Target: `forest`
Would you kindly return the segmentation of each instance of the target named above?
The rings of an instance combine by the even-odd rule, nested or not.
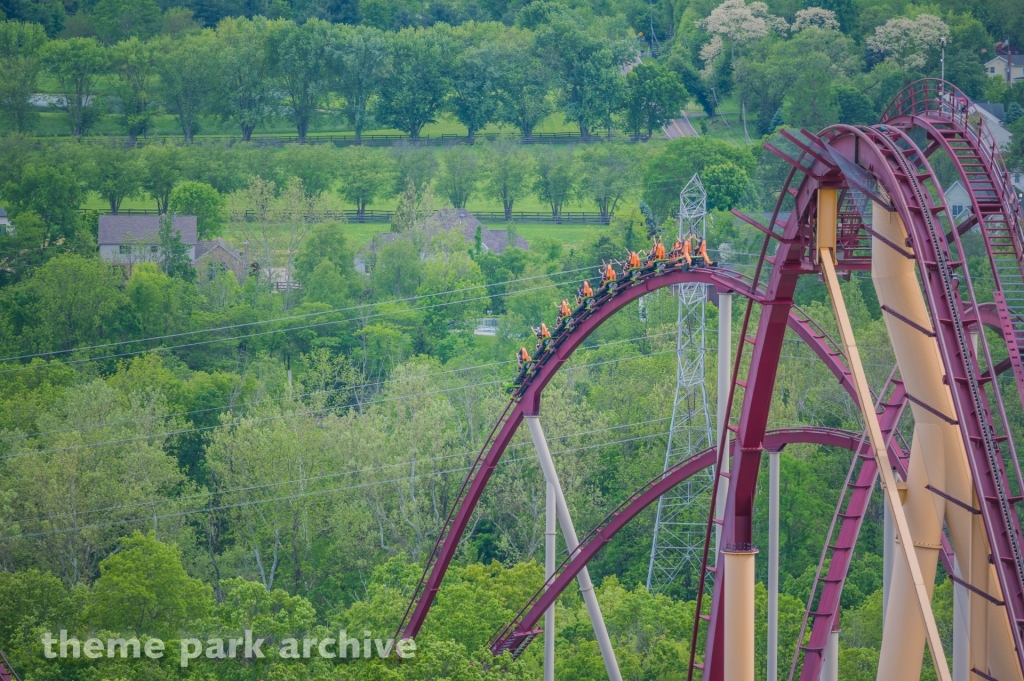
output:
[[[539,641],[517,661],[492,659],[486,644],[543,582],[544,483],[527,435],[519,432],[490,484],[410,660],[290,659],[278,649],[284,639],[349,635],[392,636],[463,477],[506,402],[517,351],[600,266],[675,230],[679,190],[697,172],[708,188],[708,244],[714,258],[743,273],[754,270],[763,235],[728,213],[771,211],[788,168],[762,145],[791,148],[778,129],[871,123],[906,83],[942,74],[971,97],[1003,105],[1012,142],[1003,150],[1011,170],[1024,171],[1024,82],[1009,86],[984,70],[999,41],[1024,47],[1024,18],[1012,1],[829,0],[820,4],[707,0],[476,2],[385,0],[161,3],[154,0],[0,0],[0,202],[12,224],[0,230],[0,646],[24,681],[60,679],[488,680],[541,678]],[[624,310],[590,337],[545,392],[545,426],[576,525],[585,532],[663,467],[675,379],[676,299],[665,289]],[[645,590],[654,518],[649,508],[596,557],[590,567],[624,678],[684,679],[694,613],[695,573],[656,595]],[[849,452],[800,444],[782,452],[780,659],[788,667],[826,531],[850,463]],[[881,497],[875,497],[843,593],[840,676],[851,681],[874,680],[881,634]],[[196,216],[199,240],[221,239],[246,255],[245,271],[189,264],[180,238],[169,232],[153,245],[153,262],[117,266],[98,257],[99,215],[139,211]],[[857,408],[811,352],[794,335],[786,340],[770,427],[812,425],[861,429]],[[44,635],[168,641],[236,635],[245,628],[268,640],[263,660],[201,659],[50,659],[41,644]],[[569,590],[557,602],[557,678],[607,679],[580,592]],[[871,381],[880,386],[895,362],[869,275],[842,284]],[[495,213],[485,227],[505,230],[508,245],[500,254],[435,222],[444,207]],[[834,325],[823,287],[805,276],[796,301],[828,330]],[[940,574],[933,605],[948,648],[952,634],[952,584]],[[706,372],[716,376],[717,306],[707,303]],[[661,127],[684,109],[700,135],[667,141]],[[758,651],[766,647],[766,590],[758,584]],[[755,514],[755,545],[768,545],[762,490]],[[980,236],[967,234],[971,268],[984,266]],[[595,215],[594,225],[557,222],[574,211]],[[496,320],[495,336],[474,334],[482,318]],[[1024,426],[1020,405],[1008,405],[1013,428]],[[934,166],[945,183],[955,174],[938,156]],[[988,282],[976,277],[980,300],[991,300]],[[517,210],[544,216],[545,222],[516,220]],[[388,212],[388,222],[364,222],[374,212]]]

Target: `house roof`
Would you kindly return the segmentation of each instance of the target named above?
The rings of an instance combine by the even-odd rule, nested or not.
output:
[[[98,240],[99,244],[121,244],[127,241],[141,241],[154,240],[159,230],[159,216],[121,215],[99,215]],[[197,244],[197,216],[174,216],[173,225],[180,232],[182,244],[193,246]],[[130,239],[126,238],[131,235]]]
[[[217,237],[214,241],[196,241],[196,247],[195,256],[197,260],[208,253],[218,248],[220,248],[227,252],[230,256],[241,262],[244,259],[242,253],[233,247],[221,237]]]
[[[2,207],[0,207],[0,218],[7,217],[7,215],[6,210]]]
[[[1020,66],[1024,65],[1024,54],[1015,54],[1009,55],[1011,66]],[[992,63],[997,61],[1006,63],[1007,55],[1000,54],[994,57],[987,62],[986,65],[991,65]]]
[[[504,253],[507,247],[507,230],[487,230],[485,227],[485,234],[482,233],[482,240],[489,250],[496,254]],[[529,245],[524,238],[517,234],[515,237],[514,247],[524,250],[529,250]]]
[[[504,253],[507,247],[507,230],[492,230],[486,227],[471,213],[463,209],[442,209],[437,211],[425,221],[425,225],[428,230],[442,231],[450,231],[458,229],[467,243],[471,243],[475,240],[476,230],[480,228],[482,245],[487,251],[497,254]],[[393,232],[383,232],[377,234],[364,250],[370,252],[375,252],[383,246],[396,240],[399,235]],[[520,236],[516,235],[514,246],[523,250],[529,250],[529,243]]]
[[[1000,121],[1004,120],[1005,114],[1005,108],[1002,103],[980,102],[974,102],[976,107],[989,113]]]

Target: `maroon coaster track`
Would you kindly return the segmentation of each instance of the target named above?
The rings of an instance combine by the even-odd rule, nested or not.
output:
[[[982,228],[998,290],[1012,292],[1019,279],[1024,293],[1024,276],[1018,256],[1014,268],[1007,267],[1007,253],[1024,253],[1020,206],[1007,194],[1008,180],[997,149],[987,146],[986,133],[952,86],[934,80],[911,84],[889,107],[883,123],[870,127],[834,126],[816,135],[802,130],[803,139],[783,133],[800,150],[796,158],[765,145],[792,166],[768,226],[741,216],[767,235],[752,279],[714,268],[646,272],[634,281],[620,281],[613,296],[604,295],[570,327],[561,326],[492,431],[459,491],[398,631],[403,638],[417,635],[488,480],[524,416],[539,413],[542,389],[592,331],[628,303],[661,287],[701,282],[747,296],[728,402],[740,401],[738,424],[727,425],[732,463],[722,527],[722,545],[751,543],[754,498],[763,449],[782,438],[843,446],[859,436],[820,428],[768,433],[767,424],[786,328],[792,329],[821,358],[849,393],[853,389],[840,347],[793,305],[793,295],[800,276],[819,274],[814,258],[817,193],[820,187],[841,190],[838,271],[869,269],[872,231],[849,205],[854,194],[870,197],[898,213],[909,234],[907,245],[880,242],[916,261],[970,467],[1020,665],[1024,670],[1024,542],[1016,507],[1020,500],[1021,476],[997,382],[983,364],[999,372],[1012,366],[1019,386],[1020,345],[1024,343],[1024,317],[1015,313],[1011,295],[997,296],[995,305],[978,306],[962,255],[961,236],[927,156],[942,147],[958,162],[960,173],[971,188],[974,218]],[[873,460],[858,449],[833,523],[838,539],[825,547],[832,557],[826,576],[816,578],[805,622],[812,626],[808,644],[799,647],[791,672],[805,681],[817,680],[826,639],[837,623],[842,587],[877,472]],[[707,451],[648,483],[587,537],[549,585],[492,642],[492,651],[520,653],[537,632],[531,629],[543,607],[565,588],[585,562],[621,527],[668,488],[715,461]],[[701,669],[704,681],[723,681],[724,630],[721,625],[724,608],[721,573],[716,577],[709,613],[695,619],[688,676]],[[880,419],[890,441],[889,460],[898,470],[906,467],[893,431],[908,396],[894,373],[879,399]],[[983,333],[977,356],[968,335],[983,324],[999,326],[1010,354],[1009,361],[994,365]],[[714,519],[709,515],[696,612],[702,613],[703,585],[714,563],[706,553]],[[933,141],[922,151],[905,131],[922,127]],[[705,636],[703,664],[695,660],[701,630]],[[786,203],[793,205],[785,224],[777,221]],[[714,509],[721,476],[716,476],[710,508]],[[743,380],[738,373],[746,356],[750,363]],[[754,322],[755,304],[762,308]]]

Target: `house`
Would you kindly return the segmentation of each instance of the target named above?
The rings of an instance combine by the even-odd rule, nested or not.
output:
[[[441,231],[449,232],[456,230],[462,234],[466,243],[472,247],[475,243],[477,230],[480,229],[481,250],[486,253],[503,254],[509,245],[508,230],[493,230],[486,227],[474,216],[464,209],[440,209],[418,225],[428,234],[435,234]],[[391,232],[384,232],[376,235],[368,246],[363,249],[355,258],[355,270],[365,273],[375,253],[383,246],[394,241],[399,236]],[[519,235],[514,235],[512,246],[524,250],[529,250],[529,243]]]
[[[996,43],[996,56],[984,64],[989,77],[999,77],[1004,78],[1008,85],[1024,80],[1024,54],[1015,48],[1011,47],[1008,41]]]
[[[4,208],[0,207],[0,232],[7,233],[11,231],[11,223],[6,212]]]
[[[248,258],[241,252],[234,248],[220,236],[212,241],[197,241],[195,251],[195,269],[201,274],[212,274],[218,270],[231,271],[240,284],[244,281],[248,273],[249,267]]]
[[[969,215],[971,210],[971,201],[968,193],[960,181],[958,179],[944,192],[947,204],[951,211],[954,219],[958,222]]]
[[[160,224],[160,216],[127,215],[99,215],[98,236],[100,257],[106,261],[130,265],[141,262],[158,260],[158,235]],[[196,261],[197,229],[197,216],[174,216],[173,227],[179,234],[182,242],[187,249],[190,263],[194,265]]]

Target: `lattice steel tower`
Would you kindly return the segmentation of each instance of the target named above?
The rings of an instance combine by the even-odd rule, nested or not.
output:
[[[705,284],[683,284],[673,288],[678,300],[677,333],[677,383],[664,466],[665,471],[680,461],[714,445],[713,425],[710,416],[706,389],[705,354]],[[709,499],[714,477],[713,469],[706,469],[685,481],[659,499],[646,587],[656,593],[664,591],[689,566],[697,577],[701,566]],[[680,194],[679,239],[692,235],[702,239],[706,237],[706,192],[696,173]]]

